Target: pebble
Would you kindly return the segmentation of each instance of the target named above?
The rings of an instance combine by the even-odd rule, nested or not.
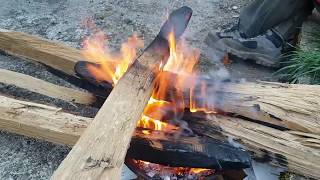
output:
[[[232,6],[232,10],[236,10],[240,7],[237,6]]]

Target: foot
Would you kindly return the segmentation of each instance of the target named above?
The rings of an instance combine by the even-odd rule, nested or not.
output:
[[[247,39],[243,38],[237,29],[233,27],[233,30],[231,30],[214,34],[209,33],[208,37],[206,39],[206,43],[210,48],[215,50],[224,51],[225,53],[229,53],[238,57],[245,60],[254,60],[258,64],[270,67],[279,67],[280,58],[281,56],[284,43],[283,39],[276,33],[270,30],[263,35],[258,36],[254,38],[249,38]]]

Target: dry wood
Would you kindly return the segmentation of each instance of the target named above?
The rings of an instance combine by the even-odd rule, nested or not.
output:
[[[79,60],[83,60],[84,59],[79,50],[67,46],[60,43],[55,42],[51,41],[35,36],[20,32],[11,31],[0,29],[0,49],[11,55],[17,56],[36,61],[44,64],[66,73],[74,76],[74,67],[75,63]]]
[[[216,168],[228,169],[231,167],[244,168],[250,166],[250,157],[247,153],[233,147],[225,143],[208,138],[204,138],[181,136],[177,140],[172,134],[171,136],[161,132],[152,132],[148,135],[143,134],[141,128],[135,131],[127,157],[143,160],[151,162],[169,164],[178,166]],[[57,108],[39,104],[16,100],[11,98],[0,96],[0,129],[9,132],[36,138],[56,143],[68,145],[74,145],[78,139],[93,119],[81,117],[63,112]],[[218,151],[225,153],[217,153]]]
[[[73,145],[77,140],[82,133],[87,127],[87,126],[92,119],[88,118],[82,117],[63,112],[61,109],[54,107],[35,103],[17,100],[8,97],[0,96],[0,127],[2,130],[27,136],[37,138],[56,143],[69,145]]]
[[[218,109],[226,113],[231,113],[245,117],[254,120],[297,131],[307,132],[320,135],[320,86],[316,85],[288,84],[268,82],[226,83],[218,82],[212,79],[205,78],[201,78],[195,83],[195,87],[192,87],[192,102],[200,107],[204,107],[210,110]],[[166,99],[170,100],[175,92],[175,79],[177,75],[172,73],[167,72],[162,74],[173,87],[169,87]],[[185,103],[189,108],[190,102],[190,88],[186,88],[184,94]],[[203,84],[206,84],[206,94],[203,96]]]
[[[316,134],[320,135],[320,87],[315,85],[293,85],[277,83],[259,82],[257,83],[243,83],[226,85],[223,89],[223,104],[220,108],[226,112],[231,112],[252,119],[284,127],[292,130]]]
[[[274,164],[284,167],[288,167],[288,170],[295,173],[318,179],[320,178],[320,151],[319,144],[320,146],[319,136],[317,135],[307,133],[288,131],[283,131],[268,127],[263,125],[237,118],[222,116],[208,115],[205,120],[194,119],[190,118],[190,123],[193,129],[201,134],[216,138],[217,134],[221,133],[225,136],[232,137],[241,144],[248,150],[254,152],[254,157],[258,159],[265,158],[261,160],[270,160]],[[311,143],[304,143],[309,142]]]
[[[54,173],[51,179],[56,180],[72,179],[76,180],[87,179],[108,179],[113,180],[120,179],[120,174],[129,144],[137,123],[151,95],[155,78],[161,62],[164,58],[168,56],[168,43],[166,39],[170,30],[175,29],[175,37],[179,37],[184,31],[191,16],[191,8],[184,7],[177,10],[170,15],[167,21],[163,26],[157,37],[146,50],[133,64],[119,81],[90,125],[80,138],[69,154]],[[177,28],[176,25],[183,25]]]
[[[96,99],[95,96],[89,93],[84,92],[65,87],[60,86],[41,80],[28,75],[26,75],[19,73],[3,69],[0,69],[0,82],[5,84],[12,85],[29,90],[30,91],[45,95],[50,97],[59,99],[70,102],[89,105],[95,103]]]
[[[185,104],[188,108],[190,104],[190,88],[192,89],[192,103],[197,104],[197,107],[204,107],[210,110],[214,110],[218,109],[224,112],[239,115],[254,120],[280,127],[298,131],[307,132],[320,135],[320,86],[314,85],[288,84],[268,82],[242,83],[226,83],[218,82],[213,79],[201,78],[196,82],[194,87],[188,87],[183,91]],[[166,79],[169,85],[166,96],[159,99],[170,101],[172,97],[178,97],[182,95],[175,95],[176,91],[175,86],[177,83],[176,74],[168,72],[162,72],[161,77]],[[206,85],[205,92],[202,87],[204,83]],[[191,79],[191,77],[183,77],[186,79]],[[202,95],[204,91],[206,94]]]

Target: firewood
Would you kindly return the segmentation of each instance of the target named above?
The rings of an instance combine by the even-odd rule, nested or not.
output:
[[[187,120],[192,130],[199,134],[207,136],[222,141],[228,139],[225,137],[231,137],[247,150],[251,151],[254,159],[270,163],[285,168],[292,172],[314,178],[319,179],[320,177],[319,173],[320,143],[320,136],[314,134],[297,131],[290,131],[280,130],[238,118],[216,115],[200,115],[196,114],[186,114],[183,119]],[[10,132],[61,144],[74,145],[78,139],[93,119],[78,116],[61,111],[61,109],[49,106],[17,100],[9,98],[0,95],[0,129]],[[140,152],[136,151],[134,147],[142,146],[138,144],[131,144],[132,148],[129,151],[133,157],[142,158],[145,153],[140,156],[136,155]],[[152,139],[144,141],[136,133],[133,137],[133,143],[138,142],[152,142]],[[143,146],[143,148],[150,148],[150,146]],[[193,148],[196,150],[200,148]]]
[[[225,82],[218,82],[219,80],[201,77],[196,82],[194,87],[188,87],[184,89],[184,103],[188,109],[189,108],[190,102],[190,88],[192,88],[193,100],[192,98],[193,103],[200,105],[210,111],[214,110],[218,110],[226,113],[230,113],[264,123],[268,124],[270,126],[275,126],[282,128],[309,133],[320,134],[320,106],[320,87],[316,85],[288,84],[269,82],[247,82],[243,83]],[[162,72],[161,74],[162,78],[166,78],[168,85],[167,95],[160,99],[170,101],[176,92],[176,82],[177,74],[169,72]],[[91,76],[88,71],[83,71],[82,75],[85,80],[87,76]],[[206,84],[205,91],[206,95],[200,95],[202,90],[202,84]],[[84,62],[77,64],[84,66]]]
[[[60,144],[73,145],[78,139],[80,135],[86,129],[88,124],[92,121],[92,119],[78,116],[68,113],[62,111],[62,109],[46,105],[36,103],[17,100],[0,95],[0,129],[9,132],[36,138]]]
[[[41,94],[54,98],[60,99],[69,102],[90,105],[96,102],[96,99],[94,95],[90,93],[80,91],[65,87],[60,86],[41,80],[28,75],[23,74],[3,69],[0,69],[0,82],[9,85],[13,85],[17,87],[26,89],[32,92],[38,93]]]
[[[20,57],[32,60],[41,63],[59,70],[65,73],[73,75],[75,74],[73,69],[75,64],[78,60],[84,59],[79,50],[72,48],[61,43],[51,41],[35,36],[20,32],[11,31],[2,29],[0,29],[0,50],[4,51],[9,54]]]
[[[283,167],[294,173],[317,179],[320,179],[320,145],[319,136],[314,134],[298,132],[287,130],[279,130],[239,118],[230,117],[218,115],[207,115],[201,118],[189,117],[188,118],[192,129],[200,134],[215,138],[219,134],[232,138],[246,149],[252,152],[256,160],[267,162]],[[309,142],[311,143],[304,143]]]
[[[130,141],[137,123],[151,95],[151,94],[156,73],[162,60],[168,56],[168,43],[167,38],[171,30],[175,30],[175,37],[178,38],[184,31],[191,16],[191,9],[187,7],[183,7],[173,12],[169,17],[156,38],[146,50],[133,64],[119,81],[98,113],[93,121],[80,138],[69,154],[54,173],[51,179],[59,180],[64,179],[119,179],[121,170]]]
[[[130,147],[126,157],[157,163],[175,165],[179,167],[193,167],[222,169],[240,169],[250,167],[250,157],[247,152],[240,150],[220,141],[207,138],[192,137],[181,135],[177,137],[173,134],[169,134],[161,132],[155,132],[149,131],[150,135],[145,135],[142,129],[137,129],[134,134]],[[9,132],[39,139],[59,144],[73,146],[87,127],[92,122],[93,118],[87,118],[67,113],[58,108],[40,104],[17,100],[0,95],[0,129]]]

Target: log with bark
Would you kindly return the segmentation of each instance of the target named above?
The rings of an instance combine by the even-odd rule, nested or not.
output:
[[[156,38],[146,50],[132,65],[119,81],[98,113],[93,121],[80,138],[69,154],[60,165],[51,178],[52,179],[119,179],[121,170],[130,141],[137,123],[150,97],[153,87],[154,79],[159,68],[159,64],[168,57],[168,43],[167,39],[170,31],[174,30],[175,38],[178,38],[184,31],[191,16],[192,10],[187,7],[182,7],[171,14],[163,26],[160,32]]]

